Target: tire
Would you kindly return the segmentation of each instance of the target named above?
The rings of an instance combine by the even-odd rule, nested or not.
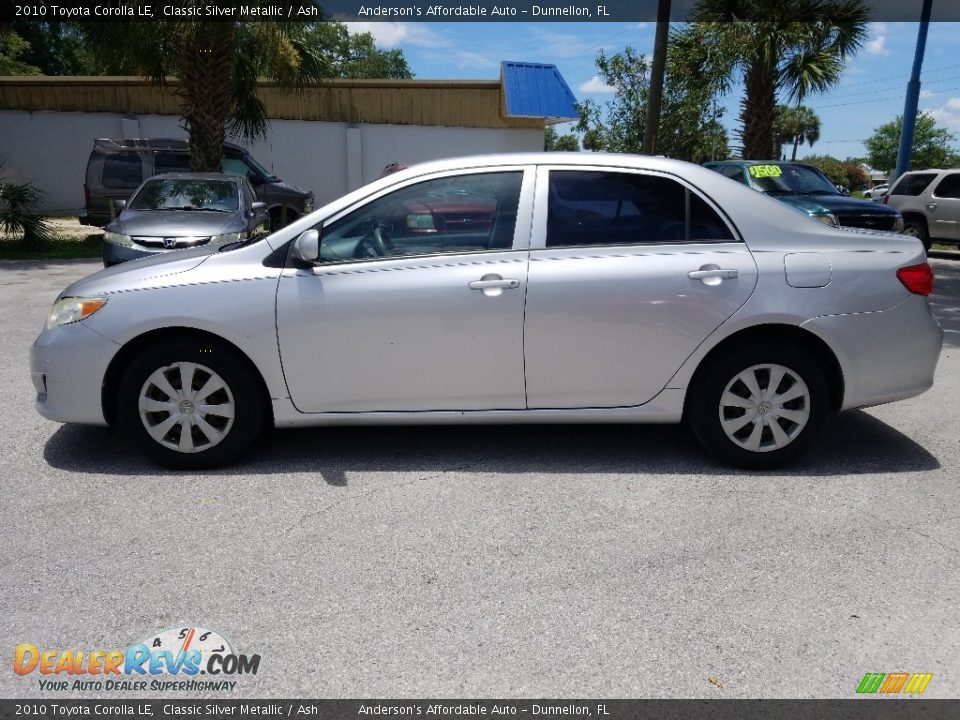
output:
[[[274,208],[270,212],[270,232],[274,232],[299,219],[300,215],[295,211],[288,207],[284,214],[284,206]],[[284,224],[284,217],[286,221]]]
[[[263,424],[264,408],[259,379],[244,360],[233,350],[220,343],[187,339],[165,343],[146,350],[136,357],[126,371],[119,386],[117,415],[120,431],[158,463],[171,468],[185,470],[207,469],[228,464],[241,455],[255,440]],[[191,393],[183,393],[183,386],[190,380]]]
[[[917,238],[922,241],[925,251],[929,251],[932,242],[928,235],[925,224],[920,220],[914,219],[904,220],[904,226],[902,234]]]
[[[687,420],[694,434],[707,449],[730,464],[748,469],[773,469],[790,463],[807,451],[815,440],[829,407],[829,395],[824,373],[813,358],[801,350],[787,350],[771,343],[748,346],[723,357],[697,377],[690,390]],[[773,398],[768,397],[771,382],[776,382]],[[778,402],[779,395],[786,399]]]

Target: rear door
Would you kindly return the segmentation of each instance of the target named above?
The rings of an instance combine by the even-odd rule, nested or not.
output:
[[[695,348],[716,328],[745,303],[756,285],[757,269],[751,254],[719,211],[708,200],[677,177],[657,173],[580,167],[542,167],[538,172],[524,333],[528,408],[574,408],[636,406],[656,396]]]
[[[953,241],[960,241],[960,172],[953,172],[945,175],[934,188],[931,201],[927,205],[930,221],[930,233],[932,237],[947,239]]]

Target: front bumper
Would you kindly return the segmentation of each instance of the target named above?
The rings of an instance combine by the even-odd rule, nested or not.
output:
[[[30,352],[31,377],[37,393],[35,408],[45,418],[61,422],[100,425],[107,425],[103,412],[101,392],[104,377],[109,363],[119,349],[119,345],[90,329],[82,321],[43,331],[32,346]]]
[[[933,314],[926,297],[911,295],[897,306],[888,311],[827,316],[811,319],[801,326],[824,338],[835,351],[843,372],[844,386],[843,410],[877,405],[919,395],[931,387],[942,344],[943,331]]]
[[[103,246],[103,261],[105,266],[145,257],[149,257],[172,251],[163,249],[150,249],[127,246],[104,241]]]

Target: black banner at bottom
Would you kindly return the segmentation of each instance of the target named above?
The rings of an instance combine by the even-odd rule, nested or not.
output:
[[[823,700],[599,700],[540,699],[536,700],[299,700],[269,699],[230,700],[37,700],[0,700],[0,718],[84,718],[147,719],[272,718],[374,719],[387,718],[531,718],[544,719],[591,718],[598,720],[954,720],[960,717],[960,700],[877,699]]]

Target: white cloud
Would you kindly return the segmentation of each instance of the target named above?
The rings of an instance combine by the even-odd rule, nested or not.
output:
[[[937,123],[944,126],[952,132],[960,132],[960,97],[952,97],[943,106],[930,110],[929,113],[933,116]]]
[[[451,43],[449,39],[438,34],[423,23],[383,22],[346,22],[348,29],[353,33],[359,33],[368,32],[372,34],[378,47],[388,49],[398,47],[402,45],[432,48],[450,47]]]
[[[922,89],[919,94],[919,98],[926,98],[933,97],[938,94],[934,92],[926,89]]]
[[[866,43],[865,48],[868,54],[875,55],[888,55],[890,50],[885,47],[886,40],[886,36],[880,35],[871,39]]]
[[[583,93],[596,93],[613,94],[617,92],[615,88],[608,85],[597,76],[595,75],[589,80],[578,86],[578,90]]]

